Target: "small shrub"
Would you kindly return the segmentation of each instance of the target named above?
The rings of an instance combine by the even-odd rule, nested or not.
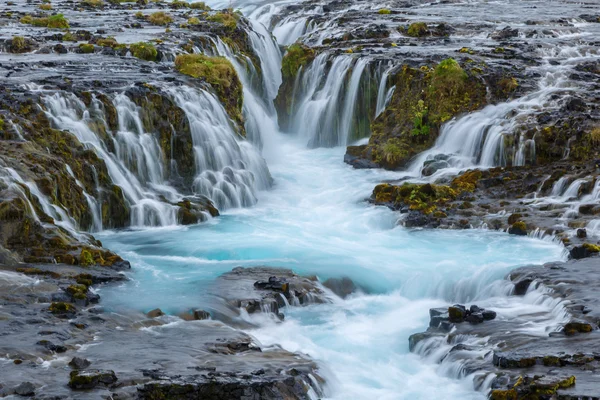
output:
[[[79,45],[79,48],[82,52],[83,53],[87,54],[95,52],[94,51],[94,45],[92,44],[87,43],[83,43]]]
[[[234,30],[237,28],[237,24],[240,18],[240,15],[231,9],[226,10],[218,12],[206,18],[209,21],[219,23],[223,25],[230,30]]]
[[[421,37],[427,35],[429,32],[426,23],[422,22],[415,22],[417,23],[412,23],[409,27],[406,34],[412,37]]]
[[[11,45],[10,45],[12,53],[20,53],[25,51],[27,47],[27,44],[25,38],[20,36],[14,36],[11,41]]]
[[[139,42],[130,45],[130,51],[133,56],[140,59],[148,61],[155,61],[158,53],[156,49],[152,44],[145,42]]]
[[[203,2],[195,2],[189,4],[189,8],[194,9],[205,11],[209,11],[211,10],[209,6],[208,6]]]
[[[173,19],[171,15],[167,13],[160,11],[162,12],[156,12],[152,14],[148,17],[148,21],[153,24],[156,25],[167,25],[172,22],[173,22]]]
[[[47,28],[62,29],[68,29],[69,27],[69,23],[67,19],[61,14],[57,14],[49,17],[48,18]]]
[[[39,9],[46,11],[48,11],[52,9],[52,8],[51,4],[41,4],[39,7]]]
[[[196,25],[200,24],[200,20],[198,18],[194,17],[190,18],[189,18],[187,22],[188,25]]]

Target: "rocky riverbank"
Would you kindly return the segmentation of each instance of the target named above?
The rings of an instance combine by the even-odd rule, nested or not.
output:
[[[281,4],[248,18],[232,8],[215,11],[202,2],[93,0],[13,0],[0,5],[0,337],[0,396],[34,396],[41,399],[68,398],[316,398],[324,396],[320,366],[304,355],[261,344],[241,330],[257,326],[259,317],[285,322],[284,308],[335,302],[357,290],[352,280],[332,280],[322,286],[316,277],[302,277],[289,270],[261,267],[236,269],[219,277],[208,291],[209,301],[173,317],[157,309],[118,314],[103,308],[98,294],[103,285],[122,285],[131,265],[92,236],[97,232],[114,229],[197,224],[218,216],[224,210],[255,205],[258,191],[270,188],[273,182],[261,152],[264,131],[281,130],[300,136],[309,147],[349,145],[344,161],[356,168],[386,168],[407,176],[375,187],[371,202],[399,211],[400,223],[409,228],[484,228],[502,230],[514,235],[557,236],[577,261],[519,269],[511,274],[513,296],[538,296],[539,301],[555,301],[556,315],[509,315],[472,304],[432,310],[430,330],[410,338],[410,349],[425,356],[447,350],[439,362],[459,366],[461,377],[474,373],[477,389],[489,390],[491,399],[600,397],[596,375],[598,322],[594,296],[600,223],[598,158],[600,135],[598,38],[600,19],[596,5],[562,0],[547,9],[528,2],[484,3],[486,13],[499,16],[497,21],[481,21],[481,9],[469,3],[412,0],[392,3],[333,1]],[[531,323],[544,326],[544,335],[520,328]]]
[[[116,284],[127,279],[123,273],[106,267],[86,267],[38,264],[34,267],[26,265],[0,270],[0,322],[2,375],[0,381],[0,396],[19,395],[45,399],[70,398],[84,395],[88,398],[136,398],[145,399],[168,398],[244,398],[251,395],[262,399],[301,398],[321,395],[323,381],[316,363],[301,355],[288,352],[276,347],[264,348],[250,336],[210,317],[219,315],[213,308],[208,312],[199,310],[176,317],[154,310],[145,315],[140,313],[118,314],[104,309],[96,292],[101,285]],[[230,299],[237,297],[235,310],[246,310],[250,313],[261,312],[261,307],[250,309],[250,298],[265,298],[274,299],[273,295],[295,296],[304,293],[324,294],[326,289],[315,280],[302,279],[288,270],[259,268],[245,269],[239,268],[221,277],[230,287],[239,289],[222,292],[217,282],[215,292]],[[262,311],[281,319],[282,312],[262,307]]]
[[[476,307],[473,313],[459,305],[452,305],[447,308],[430,310],[431,319],[430,326],[426,332],[413,335],[410,339],[411,350],[424,355],[436,351],[442,342],[446,352],[436,355],[441,363],[457,363],[461,365],[463,375],[472,375],[476,385],[485,386],[484,381],[491,386],[490,398],[495,400],[502,399],[600,399],[600,382],[598,378],[598,313],[599,306],[597,297],[593,293],[598,285],[597,269],[600,264],[600,259],[595,257],[590,259],[519,268],[508,275],[512,296],[538,296],[554,303],[555,323],[547,325],[544,332],[536,332],[534,325],[543,316],[533,314],[516,318],[500,314],[498,318],[491,319],[470,317],[482,314]]]

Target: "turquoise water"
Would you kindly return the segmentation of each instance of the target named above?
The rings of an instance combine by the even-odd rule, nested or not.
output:
[[[252,332],[264,345],[279,344],[290,350],[308,353],[322,363],[331,398],[379,399],[484,398],[483,394],[474,391],[472,381],[451,379],[435,363],[408,352],[408,335],[427,328],[429,308],[457,301],[466,302],[473,300],[496,309],[501,317],[510,317],[524,308],[542,312],[550,310],[541,305],[520,303],[505,296],[506,287],[500,280],[515,266],[558,260],[563,257],[562,248],[551,242],[480,230],[455,231],[409,230],[395,224],[400,214],[365,203],[375,185],[384,180],[402,177],[401,173],[371,170],[354,170],[343,163],[343,149],[305,149],[286,138],[278,137],[277,152],[266,156],[276,184],[272,190],[260,193],[257,207],[228,211],[225,215],[198,226],[102,233],[99,237],[105,245],[132,262],[131,281],[121,286],[102,288],[103,304],[112,309],[132,308],[145,311],[157,307],[173,313],[206,304],[206,290],[217,276],[237,266],[267,265],[293,268],[298,273],[316,275],[321,278],[348,276],[370,293],[334,303],[286,311],[286,321],[280,325],[259,317],[260,328]],[[440,395],[441,386],[447,391]]]

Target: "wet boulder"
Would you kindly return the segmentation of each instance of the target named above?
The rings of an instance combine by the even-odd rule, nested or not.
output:
[[[20,384],[14,389],[14,393],[20,396],[29,397],[34,396],[35,394],[35,386],[30,382],[24,382]]]
[[[72,371],[70,374],[69,387],[75,390],[87,390],[92,389],[98,386],[109,386],[117,382],[118,379],[114,371],[110,370],[92,370],[90,371]]]
[[[493,32],[490,36],[493,39],[498,41],[518,37],[519,33],[519,31],[508,26],[506,26],[501,30]]]
[[[69,363],[68,365],[74,369],[84,369],[90,366],[92,363],[88,360],[84,358],[74,357]]]
[[[341,278],[330,278],[325,281],[323,285],[341,298],[345,298],[357,291],[357,287],[351,279],[347,277]]]

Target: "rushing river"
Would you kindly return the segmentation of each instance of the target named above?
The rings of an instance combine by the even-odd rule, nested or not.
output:
[[[295,135],[278,133],[271,102],[276,91],[268,84],[266,102],[246,85],[253,79],[237,68],[245,85],[245,114],[261,137],[252,136],[255,143],[260,143],[274,182],[272,189],[257,191],[257,204],[249,208],[227,208],[220,217],[192,227],[171,226],[97,234],[105,245],[132,262],[131,281],[122,285],[102,288],[103,305],[114,311],[131,309],[146,311],[158,307],[173,314],[192,308],[210,308],[209,289],[217,277],[235,267],[264,265],[291,268],[297,273],[317,276],[322,280],[332,277],[350,277],[365,292],[331,304],[285,309],[285,322],[280,323],[263,316],[252,317],[257,327],[250,331],[264,346],[279,345],[290,351],[305,353],[317,360],[327,381],[327,397],[338,399],[484,399],[485,391],[475,390],[473,377],[466,376],[459,365],[443,364],[435,353],[425,357],[408,351],[408,337],[427,328],[430,308],[458,302],[480,305],[498,312],[498,318],[523,321],[521,328],[532,334],[547,335],[546,327],[558,324],[563,316],[539,291],[523,297],[509,297],[510,287],[503,279],[514,267],[564,259],[563,247],[550,241],[483,230],[449,231],[404,229],[397,222],[400,215],[384,207],[376,207],[366,201],[376,184],[386,180],[402,178],[407,173],[378,170],[355,170],[343,163],[344,147],[307,149],[307,141],[314,133],[294,129]],[[265,69],[278,72],[279,54],[260,22],[268,26],[280,3],[249,0],[238,4],[263,35],[252,37]],[[570,86],[562,81],[570,65],[556,63],[542,64],[540,90],[527,105],[536,108],[546,101],[546,94]],[[285,18],[271,29],[281,44],[288,44],[318,28],[306,23],[305,15]],[[475,115],[493,125],[507,113],[501,108],[490,108]],[[567,54],[561,60],[588,55],[586,49]],[[557,41],[572,34],[570,28],[555,35]],[[518,104],[506,103],[506,111],[522,108]],[[207,2],[213,7],[228,6],[223,1]],[[482,12],[483,8],[471,7],[470,13]],[[221,53],[233,60],[227,49],[221,48]],[[301,122],[310,125],[308,113]],[[469,126],[469,133],[479,134]],[[482,37],[465,40],[488,40]]]
[[[102,289],[103,303],[113,309],[133,308],[146,311],[156,307],[175,313],[184,309],[206,305],[205,290],[217,276],[237,266],[266,265],[288,267],[302,274],[315,274],[320,278],[348,276],[370,293],[326,305],[318,305],[286,311],[286,321],[280,325],[264,319],[263,328],[251,332],[265,345],[280,343],[287,349],[306,353],[323,363],[331,397],[342,399],[430,399],[439,396],[439,388],[443,387],[449,398],[483,398],[483,394],[474,391],[472,381],[449,379],[435,364],[408,352],[408,335],[426,329],[429,308],[450,302],[475,300],[498,311],[501,319],[524,312],[551,311],[543,306],[519,303],[504,296],[506,289],[500,280],[515,266],[561,259],[562,248],[551,242],[479,230],[461,231],[409,230],[396,225],[397,214],[383,207],[375,207],[365,201],[375,184],[402,174],[377,170],[355,170],[342,163],[343,148],[309,150],[284,136],[276,136],[278,153],[267,160],[275,181],[274,189],[260,193],[258,205],[252,208],[232,210],[208,223],[188,228],[163,228],[114,233],[109,231],[99,235],[104,244],[133,262],[131,281],[121,286]]]

